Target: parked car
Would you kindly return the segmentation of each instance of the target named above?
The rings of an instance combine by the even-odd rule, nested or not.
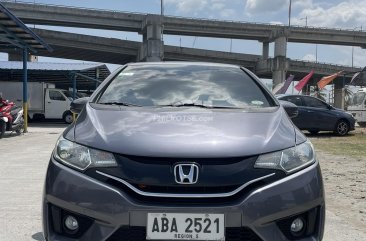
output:
[[[48,240],[126,240],[130,241],[155,240],[246,240],[257,241],[296,240],[309,241],[322,240],[325,215],[324,189],[321,172],[312,144],[292,123],[284,108],[266,88],[255,75],[245,68],[230,65],[184,62],[164,62],[127,64],[108,77],[89,98],[76,99],[71,105],[71,110],[79,115],[75,123],[69,126],[60,137],[51,156],[46,176],[43,204],[44,237]],[[291,117],[298,107],[288,103],[292,111]]]
[[[340,109],[335,108],[323,101],[317,98],[311,96],[299,95],[280,95],[276,97],[280,100],[290,101],[298,106],[298,116],[291,119],[297,127],[302,130],[308,130],[312,134],[316,134],[320,131],[332,131],[337,134],[341,136],[346,135],[350,131],[355,130],[355,121],[354,117],[350,114]]]

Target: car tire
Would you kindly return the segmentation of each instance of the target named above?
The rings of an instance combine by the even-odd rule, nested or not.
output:
[[[73,117],[72,112],[68,111],[69,112],[65,112],[63,116],[63,119],[65,123],[70,124],[73,122]]]
[[[313,135],[317,135],[319,132],[319,130],[308,130],[309,133]]]
[[[345,120],[339,120],[336,125],[334,132],[338,135],[340,136],[344,136],[344,135],[348,134],[348,133],[350,129],[349,123]]]

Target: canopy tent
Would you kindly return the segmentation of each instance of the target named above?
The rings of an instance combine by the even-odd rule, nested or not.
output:
[[[27,132],[27,111],[28,113],[27,104],[28,95],[27,92],[27,83],[28,79],[27,74],[27,67],[28,51],[36,54],[38,50],[45,49],[52,52],[52,48],[47,44],[21,21],[14,15],[0,2],[0,52],[9,48],[17,50],[17,49],[22,50],[23,56],[23,75],[22,73],[23,81],[23,98],[24,120],[24,132]]]

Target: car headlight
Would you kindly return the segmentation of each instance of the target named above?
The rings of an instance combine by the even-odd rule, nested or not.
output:
[[[257,160],[254,167],[258,168],[277,169],[285,171],[287,173],[292,173],[305,167],[310,165],[315,162],[315,154],[314,149],[312,145],[308,140],[306,142],[291,148],[276,152],[260,155]]]
[[[65,139],[61,136],[58,141],[54,153],[54,157],[59,161],[67,165],[75,168],[80,170],[84,170],[91,167],[113,167],[118,165],[112,153],[107,152],[98,150],[81,145],[78,144]]]

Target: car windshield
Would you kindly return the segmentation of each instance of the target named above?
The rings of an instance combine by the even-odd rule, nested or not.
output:
[[[98,103],[103,104],[118,104],[140,106],[189,106],[212,107],[243,108],[251,107],[260,108],[274,106],[274,102],[254,80],[238,67],[224,66],[169,64],[149,64],[145,66],[128,66],[113,79],[104,91],[99,96]]]
[[[358,92],[354,94],[352,101],[352,105],[361,105],[363,102],[365,98],[366,94],[365,92]]]

